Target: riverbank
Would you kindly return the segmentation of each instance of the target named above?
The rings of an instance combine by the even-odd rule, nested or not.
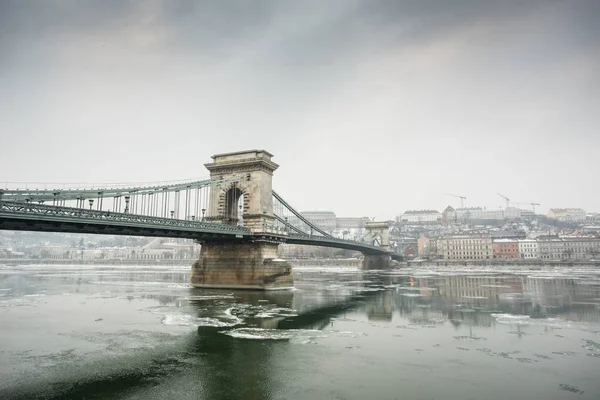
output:
[[[10,266],[29,265],[146,265],[150,266],[154,265],[159,266],[190,266],[197,261],[197,257],[192,259],[154,259],[150,260],[130,259],[112,259],[85,260],[77,259],[0,259],[0,265]],[[286,260],[294,266],[333,266],[360,268],[362,265],[362,259],[353,258],[347,259],[298,259],[290,258]]]
[[[192,259],[153,259],[149,260],[131,259],[115,259],[111,260],[105,259],[92,260],[70,259],[0,259],[0,265],[12,266],[27,265],[145,265],[168,266],[177,266],[186,265],[191,266],[198,258]]]
[[[507,267],[520,267],[524,268],[537,267],[593,267],[600,268],[600,260],[573,260],[569,261],[565,260],[545,260],[538,259],[534,260],[481,260],[473,261],[451,260],[446,260],[408,261],[400,263],[403,266],[410,268],[417,268],[422,267],[426,268],[447,267],[496,267],[500,268]]]
[[[395,268],[447,268],[463,267],[472,268],[483,267],[488,268],[493,267],[504,268],[520,267],[524,268],[535,267],[593,267],[600,268],[600,260],[564,261],[539,260],[486,260],[470,261],[448,260],[406,261],[397,263]],[[10,266],[29,265],[124,265],[191,266],[198,258],[191,259],[156,259],[146,260],[134,259],[92,260],[70,259],[0,259],[0,265]],[[326,258],[312,259],[300,259],[291,258],[287,259],[293,266],[304,267],[336,266],[343,267],[361,268],[363,260],[359,258],[337,259]]]

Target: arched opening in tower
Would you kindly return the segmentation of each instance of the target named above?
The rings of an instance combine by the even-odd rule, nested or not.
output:
[[[227,224],[234,225],[243,225],[244,201],[244,194],[239,188],[235,186],[226,191],[225,198],[224,218]]]

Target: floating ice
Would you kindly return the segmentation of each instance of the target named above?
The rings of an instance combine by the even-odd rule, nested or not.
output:
[[[256,318],[264,318],[285,317],[289,317],[298,316],[297,311],[289,308],[274,308],[272,309],[268,309],[260,312],[253,316]]]
[[[476,341],[487,340],[485,337],[469,336],[454,336],[453,338],[460,341]]]
[[[514,359],[511,357],[511,353],[507,352],[495,352],[488,348],[480,348],[482,349],[477,349],[475,350],[480,351],[490,356],[499,356],[506,359]]]
[[[323,331],[319,330],[297,329],[282,330],[276,329],[271,329],[248,327],[242,327],[234,329],[222,331],[220,333],[236,338],[255,340],[289,340],[303,344],[310,343],[315,339],[320,338],[326,338],[332,336],[350,337],[355,338],[366,334],[348,331],[339,331],[331,330]]]
[[[559,352],[561,351],[556,351],[551,353],[557,355],[572,356],[576,356],[574,355],[578,354],[572,351],[565,351]]]
[[[534,363],[539,361],[528,358],[516,358],[516,360],[522,363]]]
[[[600,343],[598,343],[592,340],[584,340],[586,339],[582,340],[582,347],[587,350],[589,351],[593,354],[598,354],[600,357]]]
[[[572,385],[564,384],[559,384],[559,390],[561,390],[579,394],[583,394],[584,392],[585,391],[581,391],[578,387]]]
[[[198,301],[209,300],[232,299],[234,298],[233,294],[219,294],[215,295],[196,295],[187,297],[188,300],[194,300]]]
[[[219,332],[221,333],[235,338],[257,340],[281,340],[302,339],[303,341],[321,337],[322,338],[327,337],[322,331],[314,330],[280,330],[274,329],[252,328],[239,328],[237,329],[230,330]]]
[[[523,315],[506,314],[502,313],[498,314],[493,313],[489,314],[496,319],[496,322],[501,324],[516,325],[543,326],[558,328],[566,328],[571,327],[571,322],[562,320],[558,318],[544,318],[536,319],[529,317],[531,316]]]
[[[196,326],[219,327],[231,327],[240,323],[236,321],[234,322],[225,322],[220,320],[216,318],[206,317],[194,317],[190,315],[180,314],[169,314],[164,317],[161,322],[166,325],[187,326]]]

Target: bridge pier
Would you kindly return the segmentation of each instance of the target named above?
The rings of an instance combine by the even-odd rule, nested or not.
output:
[[[262,242],[250,242],[246,243],[234,242],[203,243],[199,260],[193,264],[190,278],[190,282],[193,287],[208,288],[271,290],[285,289],[293,287],[292,266],[286,261],[277,258],[278,243]]]
[[[390,269],[393,267],[393,263],[392,259],[390,255],[371,255],[365,254],[364,257],[362,266],[363,270],[379,270]]]

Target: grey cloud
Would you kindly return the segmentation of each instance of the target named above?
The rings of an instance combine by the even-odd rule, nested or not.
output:
[[[0,180],[107,181],[180,178],[205,174],[201,165],[213,153],[258,146],[274,152],[281,167],[276,176],[276,187],[298,208],[330,208],[348,216],[377,212],[388,218],[408,208],[442,208],[448,200],[443,192],[461,192],[480,205],[497,205],[497,190],[512,197],[541,202],[546,206],[581,206],[600,210],[596,189],[582,184],[600,166],[593,149],[600,147],[598,125],[600,58],[598,1],[468,1],[464,0],[382,1],[6,1],[0,2],[0,147],[12,149],[0,162],[5,172]],[[572,165],[582,166],[579,177],[569,178]],[[561,187],[552,184],[560,177]]]

